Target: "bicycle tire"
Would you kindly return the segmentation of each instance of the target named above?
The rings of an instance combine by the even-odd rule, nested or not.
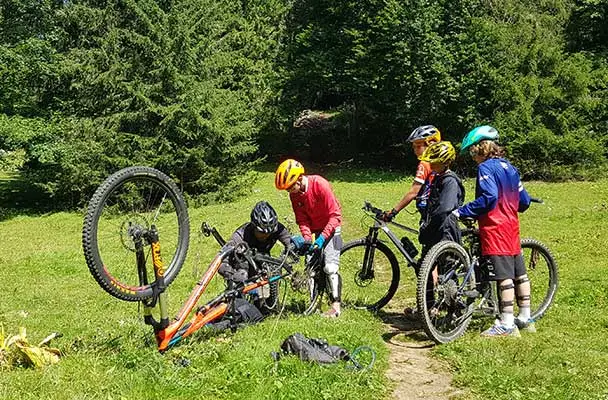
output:
[[[295,271],[291,277],[291,281],[292,293],[290,297],[290,310],[298,314],[309,315],[315,312],[320,306],[321,302],[326,286],[326,276],[318,260],[313,260],[314,264],[310,264],[312,260],[306,257],[304,269],[301,271]]]
[[[535,239],[525,238],[521,240],[522,253],[530,281],[531,289],[531,318],[536,321],[543,316],[552,304],[559,285],[559,278],[558,265],[550,249],[545,244]],[[538,301],[535,299],[543,299]]]
[[[116,298],[127,301],[139,301],[153,297],[156,284],[153,272],[150,245],[146,246],[145,262],[150,265],[143,283],[138,275],[134,245],[126,232],[135,226],[149,228],[154,224],[157,228],[161,245],[161,256],[165,262],[164,283],[166,287],[175,279],[181,268],[185,259],[189,244],[189,221],[186,204],[181,193],[173,181],[165,174],[153,168],[140,166],[134,166],[119,170],[106,179],[97,189],[90,201],[84,220],[82,242],[86,262],[92,276],[103,289]]]
[[[472,319],[472,311],[474,307],[474,299],[466,296],[463,291],[475,289],[475,277],[474,273],[469,274],[467,279],[467,273],[471,267],[469,256],[466,250],[456,242],[448,241],[442,241],[433,246],[423,260],[417,282],[417,300],[418,310],[425,331],[429,338],[438,344],[448,343],[463,335]],[[434,279],[433,272],[437,266],[438,270],[437,283]],[[430,292],[426,290],[430,288]]]
[[[394,296],[398,288],[400,279],[400,271],[399,264],[395,255],[387,245],[379,241],[368,244],[366,237],[346,243],[341,250],[340,272],[343,277],[343,296],[345,303],[356,308],[367,309],[371,311],[378,311],[388,303]],[[374,272],[373,277],[361,277],[362,265],[367,246],[371,246],[374,250],[373,256]],[[379,257],[381,253],[383,257]]]
[[[279,282],[275,281],[276,282],[269,283],[267,289],[261,289],[264,290],[268,290],[268,297],[263,299],[261,302],[260,307],[265,313],[270,313],[275,311],[281,308],[280,299],[280,290]],[[280,271],[275,269],[270,269],[268,272],[268,278],[272,278],[280,275]]]
[[[312,287],[309,286],[310,295],[308,299],[308,303],[302,312],[303,315],[310,315],[317,311],[320,307],[324,292],[325,292],[326,284],[324,280],[326,277],[326,273],[321,273],[321,276],[310,278],[310,282],[312,285]]]

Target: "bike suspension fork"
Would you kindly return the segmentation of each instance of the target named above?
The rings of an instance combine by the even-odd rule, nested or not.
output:
[[[363,262],[362,268],[359,273],[359,277],[364,280],[369,279],[373,279],[374,275],[373,265],[375,249],[375,243],[377,242],[378,230],[371,227],[367,236],[366,237],[366,244]]]
[[[165,291],[166,288],[164,278],[165,270],[161,255],[160,244],[157,229],[153,224],[150,231],[145,234],[146,241],[150,244],[152,251],[152,261],[154,269],[155,279],[156,284],[153,287],[153,298],[149,301],[143,301],[144,309],[144,319],[145,323],[150,325],[157,331],[164,329],[169,325],[168,308],[167,299]],[[136,247],[136,256],[138,268],[138,276],[142,285],[148,285],[146,266],[146,262],[144,253],[143,238],[138,238],[135,243]],[[155,306],[158,302],[160,314],[160,321],[156,321],[152,315],[152,311]]]

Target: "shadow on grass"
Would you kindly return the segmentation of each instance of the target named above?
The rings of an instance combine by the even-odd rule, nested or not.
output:
[[[424,331],[421,323],[416,321],[412,321],[406,318],[403,313],[397,312],[386,312],[381,310],[376,315],[386,324],[390,326],[391,330],[383,334],[382,336],[385,342],[390,342],[396,335],[402,335],[410,339],[421,342],[418,347],[432,347],[434,343],[430,343],[429,340]]]
[[[0,221],[9,219],[19,215],[40,215],[53,211],[53,203],[43,191],[31,184],[27,182],[17,173],[0,172]]]

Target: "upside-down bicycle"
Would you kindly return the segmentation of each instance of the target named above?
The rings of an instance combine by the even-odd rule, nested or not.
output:
[[[166,290],[177,276],[185,260],[189,245],[190,225],[185,201],[177,186],[167,175],[153,168],[136,166],[123,169],[113,174],[102,183],[92,197],[85,216],[82,241],[86,262],[93,277],[104,290],[116,298],[127,301],[142,302],[144,309],[144,321],[153,327],[159,352],[163,352],[183,339],[208,324],[233,315],[234,299],[266,286],[271,289],[265,305],[270,308],[276,304],[279,295],[277,283],[292,274],[294,266],[300,257],[291,246],[277,257],[255,252],[246,245],[224,246],[212,261],[173,320],[169,320]],[[325,286],[322,278],[322,252],[318,251],[307,259],[305,271],[292,280],[292,285],[304,292],[298,299],[296,309],[306,314],[315,310]],[[195,307],[224,260],[231,255],[250,265],[256,273],[240,285],[227,288],[203,305]],[[216,230],[203,223],[203,234],[213,234],[221,245],[226,244]],[[158,305],[158,321],[152,314]],[[187,321],[194,310],[193,316]]]
[[[489,315],[497,315],[499,310],[495,281],[489,281],[483,266],[484,260],[481,256],[481,249],[479,231],[473,219],[465,219],[461,221],[465,226],[462,232],[463,245],[450,241],[442,241],[431,248],[422,262],[417,283],[417,301],[418,309],[425,332],[435,343],[446,343],[454,340],[464,334],[474,314]],[[521,248],[531,287],[531,320],[537,320],[544,315],[553,302],[558,286],[558,265],[548,247],[536,239],[522,238]],[[534,203],[543,201],[538,199],[533,199]]]

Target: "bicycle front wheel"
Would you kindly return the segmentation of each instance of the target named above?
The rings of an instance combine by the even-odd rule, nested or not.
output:
[[[399,285],[400,273],[398,261],[391,249],[379,240],[369,244],[365,237],[348,243],[341,249],[340,264],[343,286],[342,295],[344,303],[353,307],[377,311],[386,305],[394,296]]]
[[[432,247],[425,257],[422,263],[417,283],[417,303],[424,329],[430,339],[439,344],[452,341],[464,334],[471,320],[474,302],[478,294],[475,288],[475,275],[470,269],[470,263],[468,254],[462,246],[452,241],[442,241]]]
[[[189,221],[185,202],[177,186],[167,175],[153,168],[137,166],[123,169],[113,174],[102,183],[94,194],[89,204],[84,221],[82,241],[86,262],[93,277],[106,292],[119,299],[129,301],[139,301],[153,296],[155,283],[154,269],[152,265],[151,246],[144,240],[144,249],[142,260],[146,268],[138,268],[136,248],[136,243],[139,234],[155,229],[158,233],[161,255],[163,261],[165,286],[169,284],[175,279],[185,259],[189,243]]]
[[[558,286],[558,266],[551,252],[546,245],[535,239],[526,238],[521,240],[522,253],[530,281],[531,293],[531,302],[530,307],[532,320],[536,320],[542,317],[551,305],[554,299]]]

